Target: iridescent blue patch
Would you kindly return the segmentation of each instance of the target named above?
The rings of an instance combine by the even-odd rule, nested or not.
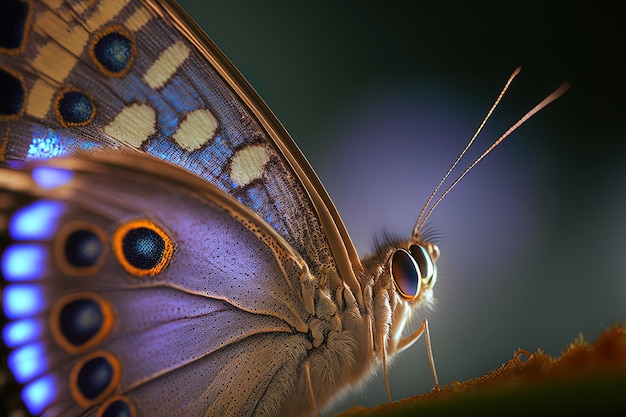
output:
[[[13,117],[17,116],[22,112],[25,102],[25,90],[21,79],[15,75],[7,71],[0,68],[0,117]]]
[[[25,39],[27,24],[30,12],[30,5],[28,2],[16,0],[2,0],[0,3],[0,48],[5,49],[9,51],[16,50],[21,48]]]
[[[36,244],[14,244],[7,247],[2,255],[1,266],[3,276],[6,281],[11,282],[35,280],[41,278],[44,270],[44,266],[48,256],[48,252],[44,246]]]
[[[58,98],[56,111],[59,122],[64,126],[84,126],[91,122],[95,113],[95,107],[91,99],[83,93],[78,91],[66,91]]]
[[[7,318],[12,319],[33,316],[42,312],[45,307],[43,293],[40,287],[36,285],[24,284],[13,284],[5,287],[2,293],[2,308]]]
[[[11,218],[9,222],[9,233],[12,238],[16,240],[38,240],[49,239],[54,235],[57,229],[57,221],[63,211],[64,207],[61,202],[52,200],[39,200],[18,210]]]
[[[68,183],[73,179],[74,175],[72,171],[60,168],[41,166],[33,169],[31,175],[34,181],[41,187],[45,189],[53,189],[64,185]]]
[[[22,391],[21,397],[31,414],[36,415],[40,415],[53,401],[55,393],[55,379],[51,376],[44,376],[26,385]]]
[[[42,343],[34,343],[19,348],[10,353],[7,360],[9,368],[17,381],[21,383],[24,383],[43,373],[47,368],[48,364],[46,359],[44,347]]]
[[[36,319],[24,319],[7,323],[2,330],[2,335],[4,343],[9,347],[16,347],[38,339],[42,334],[42,324]]]
[[[133,54],[133,42],[128,36],[118,31],[114,31],[101,37],[96,43],[93,48],[93,55],[98,64],[107,71],[113,75],[122,74],[128,70],[132,62]]]
[[[38,132],[34,134],[27,154],[27,159],[45,159],[63,156],[65,154],[69,151],[66,147],[58,132],[48,128],[47,130]]]
[[[92,140],[89,136],[75,134],[68,130],[60,130],[58,131],[42,125],[34,123],[32,126],[32,139],[26,157],[29,160],[37,160],[46,159],[68,155],[80,150],[90,151],[102,146],[103,144]],[[16,165],[9,165],[13,167]]]

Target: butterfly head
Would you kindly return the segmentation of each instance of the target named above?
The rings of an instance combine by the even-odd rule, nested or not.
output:
[[[375,314],[374,327],[378,333],[384,333],[390,342],[387,349],[389,355],[404,349],[403,335],[408,322],[415,311],[421,308],[430,308],[434,303],[434,294],[433,289],[437,280],[437,267],[436,263],[440,256],[440,251],[436,244],[428,240],[422,240],[418,236],[408,241],[394,241],[380,247],[375,256],[364,261],[364,266],[373,272],[373,310],[384,310],[387,314]]]

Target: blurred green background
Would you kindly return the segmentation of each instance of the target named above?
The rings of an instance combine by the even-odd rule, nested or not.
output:
[[[325,184],[362,255],[373,249],[373,237],[385,231],[408,235],[425,199],[481,121],[510,73],[520,64],[524,68],[481,137],[472,156],[480,153],[518,118],[566,79],[573,85],[570,91],[519,130],[463,180],[431,217],[430,225],[443,236],[437,241],[442,252],[435,313],[424,312],[429,319],[436,363],[442,383],[480,376],[510,358],[516,348],[536,350],[537,346],[555,356],[581,331],[593,340],[603,329],[626,318],[626,74],[626,41],[621,6],[605,9],[598,3],[554,2],[358,2],[228,1],[180,0],[183,6],[244,74],[291,133]],[[433,386],[422,341],[394,361],[390,371],[392,395],[396,399],[427,391]],[[353,405],[371,405],[386,401],[381,374],[336,405],[338,410]]]

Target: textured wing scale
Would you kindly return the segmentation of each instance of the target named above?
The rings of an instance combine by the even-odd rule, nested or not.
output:
[[[3,273],[6,283],[3,293],[3,307],[9,319],[8,328],[32,321],[35,329],[25,337],[13,338],[9,362],[11,369],[25,387],[23,397],[33,413],[46,409],[46,415],[78,415],[85,409],[75,402],[72,385],[67,389],[68,378],[81,360],[94,352],[106,351],[120,362],[121,376],[115,392],[132,399],[140,415],[202,415],[261,415],[272,410],[293,388],[286,381],[295,381],[295,372],[310,347],[305,333],[307,316],[299,289],[300,259],[294,259],[277,244],[273,247],[258,244],[258,236],[237,219],[243,213],[255,216],[229,198],[214,198],[219,191],[184,172],[172,168],[163,170],[162,163],[135,156],[131,158],[116,154],[115,158],[127,161],[124,167],[83,160],[57,161],[75,172],[75,177],[63,186],[43,190],[30,171],[0,170],[0,198],[14,203],[4,207],[3,216],[8,226],[4,239]],[[175,254],[166,269],[155,277],[133,277],[123,271],[111,250],[96,270],[74,276],[63,272],[63,261],[58,255],[60,229],[71,223],[83,222],[103,230],[109,237],[125,220],[149,217],[166,229],[176,245]],[[60,297],[77,293],[96,294],[110,303],[114,322],[110,333],[96,346],[77,353],[68,351],[49,333],[59,315],[53,312]],[[6,252],[24,245],[37,245],[45,250],[36,270],[26,274],[13,271],[7,264]],[[14,222],[38,204],[58,205],[54,215],[43,219],[52,233],[15,232]],[[33,387],[50,383],[48,397],[36,398]],[[20,289],[31,289],[36,298],[16,295]],[[16,304],[30,301],[35,304],[21,309]],[[268,386],[278,374],[281,381],[277,386]],[[141,165],[141,172],[135,172],[129,165]],[[87,415],[97,415],[94,407]]]
[[[179,9],[166,2],[162,6],[155,3],[125,0],[65,2],[58,0],[25,1],[31,13],[23,19],[24,34],[21,48],[0,54],[0,69],[17,81],[24,95],[21,107],[11,114],[0,115],[0,137],[5,161],[47,158],[100,147],[129,148],[145,152],[182,167],[216,185],[257,213],[306,259],[314,273],[320,264],[333,267],[334,263],[318,217],[319,206],[332,205],[321,187],[313,193],[317,199],[320,193],[326,200],[314,208],[310,184],[303,184],[289,164],[304,165],[311,171],[306,173],[316,179],[305,160],[288,162],[283,155],[287,149],[278,149],[280,144],[271,139],[266,129],[250,111],[248,105],[207,60],[211,51],[198,52],[198,40],[193,44],[173,27],[181,22],[168,15]],[[113,33],[127,40],[127,58],[115,63],[128,66],[117,74],[102,66],[100,55],[113,52],[98,53],[97,41]],[[63,99],[68,91],[83,100],[64,104]],[[283,139],[292,148],[290,153],[299,152],[285,133]],[[82,115],[80,105],[91,106],[91,112]],[[327,222],[326,227],[335,232],[333,222]]]
[[[168,0],[10,0],[0,3],[0,12],[14,18],[10,36],[0,35],[0,164],[19,170],[22,162],[81,153],[81,158],[50,163],[77,173],[72,181],[47,187],[29,170],[0,171],[0,232],[4,233],[2,261],[6,262],[13,247],[21,257],[31,256],[17,246],[28,245],[46,249],[32,259],[37,267],[16,280],[17,272],[3,267],[3,332],[22,329],[13,336],[3,336],[11,370],[33,415],[45,409],[45,415],[96,415],[111,405],[115,395],[102,402],[78,401],[75,373],[103,351],[119,362],[119,380],[111,384],[122,399],[131,398],[140,415],[209,415],[272,415],[286,403],[300,410],[304,386],[301,365],[312,353],[310,340],[319,340],[335,324],[312,317],[315,303],[321,302],[318,281],[340,276],[361,306],[362,293],[354,271],[360,264],[340,218],[315,173],[279,122],[233,66],[176,4]],[[130,276],[118,259],[111,241],[120,224],[143,216],[171,236],[175,246],[168,268],[153,276]],[[91,346],[70,350],[57,338],[58,300],[78,294],[93,294],[110,303],[114,326]],[[67,228],[79,221],[101,231],[106,254],[102,262],[78,273],[65,265],[59,243]],[[47,205],[51,235],[30,237],[11,236],[11,219],[39,204]],[[346,348],[331,354],[321,348],[314,352],[335,364]],[[109,159],[91,153],[98,148],[113,150]],[[358,315],[353,298],[349,315],[352,319]],[[163,161],[156,162],[141,154],[149,154]],[[299,384],[296,398],[293,385]]]

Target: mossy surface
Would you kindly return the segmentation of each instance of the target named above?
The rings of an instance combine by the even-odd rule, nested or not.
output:
[[[482,416],[585,415],[626,415],[626,326],[612,328],[604,332],[593,345],[584,341],[582,335],[568,346],[559,357],[553,358],[539,350],[532,354],[521,350],[508,362],[484,376],[463,382],[455,382],[445,386],[439,391],[434,391],[390,404],[368,409],[355,407],[336,417],[379,416],[419,416],[478,415]]]

